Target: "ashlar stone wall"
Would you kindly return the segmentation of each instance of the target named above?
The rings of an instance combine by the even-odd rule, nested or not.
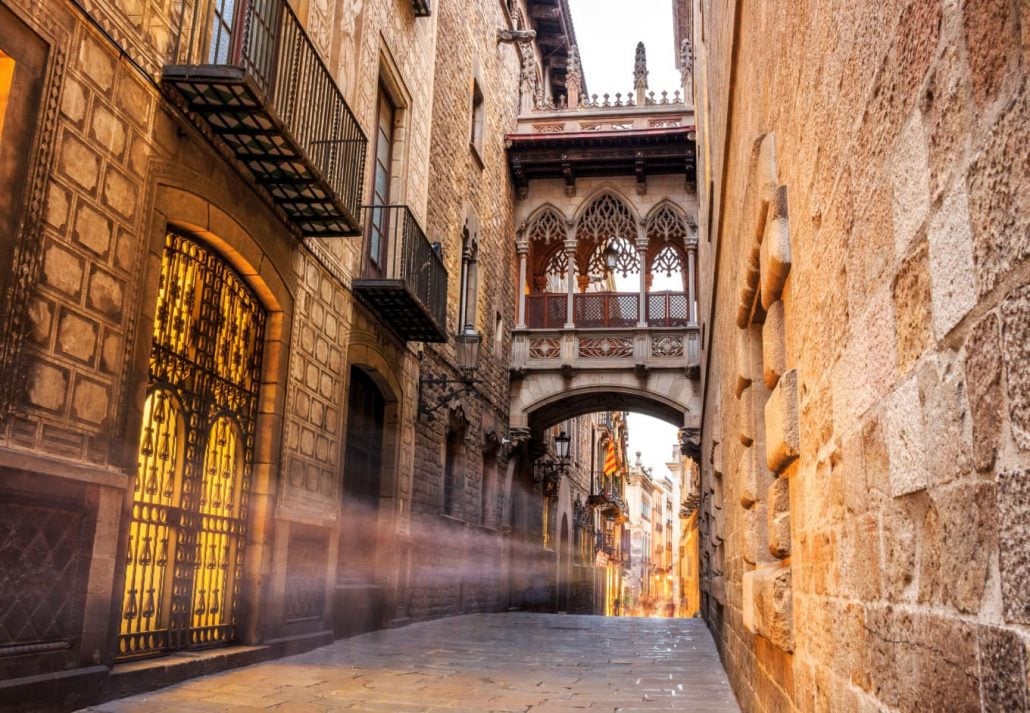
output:
[[[1027,84],[1030,12],[1026,3],[905,0],[883,3],[804,2],[738,5],[740,16],[724,4],[702,0],[693,4],[698,116],[704,403],[702,455],[702,605],[744,711],[1026,711],[1030,573],[1030,358],[1030,203],[1030,89]]]

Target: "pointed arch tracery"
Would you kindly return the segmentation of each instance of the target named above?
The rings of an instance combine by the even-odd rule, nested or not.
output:
[[[674,243],[683,246],[696,241],[695,226],[688,216],[672,203],[668,201],[663,201],[652,210],[645,219],[645,229],[650,242]]]
[[[576,219],[576,238],[578,242],[606,243],[611,237],[619,237],[632,241],[637,237],[637,218],[627,203],[613,193],[605,192],[590,201]]]
[[[546,205],[535,211],[526,223],[525,236],[530,243],[541,243],[548,244],[554,242],[563,242],[567,236],[567,221],[564,215],[556,208],[550,205]]]

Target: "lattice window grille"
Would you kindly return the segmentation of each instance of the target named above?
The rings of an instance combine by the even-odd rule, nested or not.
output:
[[[526,228],[526,234],[530,242],[534,242],[548,244],[554,242],[563,242],[566,238],[566,222],[563,216],[554,209],[547,208],[537,213]]]
[[[671,206],[667,204],[661,206],[649,216],[645,226],[649,239],[667,242],[674,242],[685,245],[693,234],[692,226],[684,215]]]
[[[674,274],[682,275],[684,271],[683,259],[680,251],[671,245],[666,245],[658,251],[652,261],[651,268],[651,273],[660,273],[664,272],[667,277],[671,277]]]
[[[548,278],[548,289],[553,283],[555,278],[560,281],[565,279],[569,269],[569,263],[568,256],[563,246],[559,245],[557,249],[553,250],[545,262],[543,274]]]
[[[576,230],[577,240],[585,240],[597,243],[604,243],[614,237],[626,239],[635,237],[637,224],[631,211],[623,201],[610,194],[604,194],[593,201],[582,214],[577,224]]]

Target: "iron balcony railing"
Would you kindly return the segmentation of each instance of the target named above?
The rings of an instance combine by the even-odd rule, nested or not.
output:
[[[355,288],[367,292],[386,290],[390,283],[395,283],[421,308],[414,313],[401,302],[388,296],[380,303],[379,310],[394,328],[413,341],[446,341],[447,272],[443,262],[439,243],[431,244],[407,205],[373,205],[364,207],[364,232],[362,262]],[[423,314],[430,322],[421,323]]]
[[[633,328],[639,323],[640,305],[640,293],[589,292],[573,294],[573,325],[578,328]],[[657,292],[644,294],[647,313],[647,326],[659,328],[682,328],[690,326],[688,294],[681,292]],[[526,294],[526,326],[531,329],[559,329],[565,326],[568,307],[568,295],[559,293]]]
[[[360,207],[367,139],[309,36],[287,0],[242,0],[238,3],[221,0],[185,0],[176,41],[163,77],[185,95],[191,109],[202,115],[215,133],[221,136],[272,197],[308,235],[360,234]]]

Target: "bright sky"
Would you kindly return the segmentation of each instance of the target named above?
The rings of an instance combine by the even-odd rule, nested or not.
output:
[[[624,97],[633,90],[633,73],[636,43],[643,40],[647,51],[649,88],[657,93],[666,90],[670,94],[680,87],[680,75],[676,68],[673,29],[672,0],[569,0],[587,87],[590,93],[602,96],[606,91],[612,95],[620,91]]]
[[[591,94],[623,92],[624,97],[633,90],[633,73],[636,43],[643,40],[647,51],[649,88],[659,93],[666,89],[670,94],[680,86],[680,76],[675,64],[672,5],[671,0],[569,0],[587,86]],[[665,464],[670,458],[677,440],[677,427],[641,414],[631,414],[629,421],[629,456],[635,463],[635,451],[640,450],[643,464],[654,469],[655,476],[664,476],[667,472]],[[664,275],[656,276],[652,289],[681,289],[674,285],[680,279],[676,276],[665,285]],[[617,290],[636,291],[638,277],[631,274],[628,285],[621,285],[621,276],[617,281]]]

